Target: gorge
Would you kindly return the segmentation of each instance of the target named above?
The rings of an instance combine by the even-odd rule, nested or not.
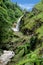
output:
[[[43,65],[43,4],[42,0],[40,2],[36,3],[32,9],[32,11],[28,11],[24,9],[23,11],[22,8],[16,3],[12,3],[13,0],[12,1],[10,0],[0,0],[0,65]],[[29,1],[31,0],[28,0],[25,2]],[[32,0],[30,1],[34,2]],[[35,2],[37,1],[35,0],[34,0]]]

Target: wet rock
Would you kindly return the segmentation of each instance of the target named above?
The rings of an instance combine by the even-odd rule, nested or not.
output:
[[[15,28],[17,24],[15,23],[13,25]]]

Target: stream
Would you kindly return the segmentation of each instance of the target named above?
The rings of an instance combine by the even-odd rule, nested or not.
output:
[[[12,51],[10,51],[4,50],[2,55],[0,57],[0,65],[6,65],[10,60],[11,62],[11,58],[16,54]],[[19,28],[21,19],[23,16],[22,16],[18,19],[17,24],[15,28],[12,27],[12,30],[17,32],[18,30],[19,32]]]
[[[10,60],[11,62],[11,58],[16,54],[12,51],[8,51],[4,50],[2,55],[0,57],[0,65],[6,65]]]

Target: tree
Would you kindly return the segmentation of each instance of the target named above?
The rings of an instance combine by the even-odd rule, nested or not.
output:
[[[43,3],[43,0],[40,1]]]
[[[3,0],[3,2],[8,1],[10,0]]]

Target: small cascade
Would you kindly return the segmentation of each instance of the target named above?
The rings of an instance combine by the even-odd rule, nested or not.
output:
[[[3,53],[0,57],[0,65],[6,65],[11,59],[15,54],[13,51],[7,51],[5,49]]]
[[[15,28],[12,28],[13,31],[19,31],[19,29],[21,18],[24,16],[21,16],[17,22],[17,24]]]

